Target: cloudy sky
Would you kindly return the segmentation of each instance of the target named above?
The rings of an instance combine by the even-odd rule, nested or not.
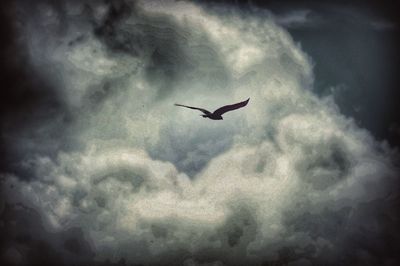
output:
[[[400,120],[398,116],[398,41],[399,25],[389,4],[297,1],[244,2],[162,1],[39,1],[6,1],[1,4],[1,142],[0,261],[3,265],[396,265],[400,262],[399,201],[398,189]],[[244,108],[225,115],[221,122],[200,117],[197,111],[175,107],[174,102],[212,109],[248,98],[251,102]]]

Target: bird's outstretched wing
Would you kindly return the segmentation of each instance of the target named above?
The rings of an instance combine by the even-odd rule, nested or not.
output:
[[[248,98],[248,99],[242,102],[236,103],[237,104],[227,105],[222,107],[214,111],[213,114],[217,115],[221,115],[227,112],[244,107],[245,106],[246,106],[249,101],[250,98]]]
[[[189,106],[179,104],[175,104],[175,106],[179,106],[188,108],[193,109],[199,110],[205,114],[211,114],[211,112],[207,110],[201,108]]]

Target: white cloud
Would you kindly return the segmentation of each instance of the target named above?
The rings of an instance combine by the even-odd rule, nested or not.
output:
[[[196,58],[192,72],[173,81],[176,86],[166,97],[157,97],[159,88],[147,78],[148,53],[134,57],[112,52],[92,36],[71,48],[61,43],[55,53],[44,57],[33,49],[33,60],[44,60],[48,64],[59,63],[65,85],[60,87],[61,93],[68,95],[67,104],[80,113],[70,134],[84,145],[80,151],[59,153],[57,158],[44,157],[32,159],[32,169],[39,178],[25,183],[12,176],[6,182],[15,186],[18,192],[6,190],[9,200],[32,206],[42,214],[50,230],[61,231],[74,226],[80,227],[93,244],[97,258],[118,261],[121,257],[134,262],[158,261],[155,257],[184,250],[194,253],[213,248],[227,262],[276,258],[279,250],[286,242],[303,247],[310,243],[320,250],[332,244],[333,239],[325,238],[313,239],[307,230],[296,232],[286,222],[286,214],[321,213],[327,209],[336,211],[344,207],[356,208],[357,204],[379,198],[385,193],[384,189],[371,191],[369,184],[378,185],[389,181],[393,171],[387,158],[376,150],[377,144],[366,131],[356,127],[352,121],[340,115],[334,105],[313,95],[309,89],[313,82],[312,67],[307,57],[286,32],[269,19],[239,16],[235,13],[221,17],[188,3],[174,2],[164,6],[150,5],[146,0],[142,16],[156,12],[169,15],[176,20],[176,31],[184,36],[180,49],[196,53],[203,48],[192,45],[206,45],[205,49],[214,51],[217,57],[212,59],[200,57]],[[223,121],[207,121],[191,111],[174,107],[173,103],[178,102],[210,108],[247,98],[251,98],[249,105],[242,110],[227,114]],[[201,76],[210,61],[223,73],[228,72],[226,85],[215,92],[203,85],[213,80],[208,76]],[[111,80],[111,92],[100,101],[89,97],[91,92],[102,93],[96,87],[105,80]],[[204,168],[198,169],[194,178],[189,178],[183,166],[181,173],[176,167],[181,163],[188,165],[202,159]],[[170,57],[174,64],[180,64],[180,58]],[[195,260],[187,260],[188,265],[195,264]],[[98,104],[97,109],[89,106]]]
[[[294,28],[296,27],[308,25],[313,22],[310,17],[311,10],[305,9],[298,9],[300,10],[296,10],[279,15],[275,15],[275,20],[278,24],[288,28]]]

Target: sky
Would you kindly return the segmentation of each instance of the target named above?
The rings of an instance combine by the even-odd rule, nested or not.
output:
[[[281,1],[63,1],[38,0],[34,1],[4,1],[1,5],[1,140],[0,265],[365,265],[396,265],[400,262],[399,205],[399,149],[400,123],[398,115],[398,21],[390,3],[347,2]],[[175,102],[210,109],[248,99],[247,107],[224,115],[224,120],[214,121],[201,117],[199,112],[174,106]]]

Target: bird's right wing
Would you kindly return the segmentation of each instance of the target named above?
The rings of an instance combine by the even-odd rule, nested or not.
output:
[[[188,108],[193,109],[199,110],[200,111],[204,113],[205,114],[211,114],[211,112],[207,110],[201,108],[189,106],[179,104],[175,104],[175,106],[179,106]]]
[[[247,99],[247,100],[234,104],[224,106],[218,109],[213,112],[216,115],[221,115],[227,112],[241,108],[245,106],[246,106],[249,101],[250,98]]]

